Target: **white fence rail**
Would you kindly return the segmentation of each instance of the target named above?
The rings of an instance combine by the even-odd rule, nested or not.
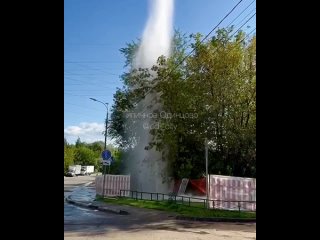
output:
[[[208,181],[209,187],[209,200],[215,200],[209,202],[209,208],[234,209],[239,209],[243,210],[256,211],[256,179],[252,178],[246,178],[236,177],[217,175],[209,175]]]
[[[105,187],[104,185],[105,190],[104,195],[107,196],[119,196],[120,194],[120,190],[130,190],[130,175],[114,175],[106,174],[105,177]],[[103,183],[104,177],[102,174],[101,176],[97,176],[95,182],[96,188],[96,192],[97,194],[102,196],[103,194]],[[127,195],[130,192],[126,192]]]

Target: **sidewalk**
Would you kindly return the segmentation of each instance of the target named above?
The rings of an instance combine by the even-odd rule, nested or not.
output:
[[[81,207],[88,208],[111,213],[123,215],[130,215],[138,219],[149,219],[152,221],[170,219],[174,219],[178,214],[168,212],[151,209],[138,208],[131,206],[119,205],[107,203],[99,201],[95,201],[96,194],[95,190],[92,186],[90,187],[86,186],[76,187],[73,192],[68,195],[65,199],[68,203],[76,205]]]
[[[101,211],[110,212],[125,215],[129,214],[128,213],[128,212],[123,210],[118,207],[120,206],[109,206],[109,205],[102,202],[95,201],[96,192],[93,186],[89,187],[88,186],[93,184],[91,182],[80,187],[78,187],[71,192],[65,199],[68,203],[83,207],[95,209]]]

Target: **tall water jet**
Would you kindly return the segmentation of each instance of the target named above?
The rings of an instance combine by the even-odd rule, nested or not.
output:
[[[147,117],[138,120],[136,131],[138,138],[137,145],[134,147],[125,163],[126,173],[131,174],[131,189],[134,190],[152,192],[160,192],[164,193],[169,192],[172,188],[172,183],[170,179],[167,162],[162,159],[162,154],[154,149],[154,147],[150,149],[146,148],[152,139],[152,137],[149,132],[152,125],[152,119]],[[174,0],[150,0],[151,3],[148,20],[143,33],[141,42],[133,62],[133,67],[137,69],[140,68],[150,68],[156,64],[158,58],[161,56],[169,57],[170,55],[173,32],[173,20]],[[147,106],[150,106],[150,101],[156,97],[154,93],[149,93],[144,99],[139,102],[134,111],[136,114],[143,113],[148,116],[158,105],[148,110]]]
[[[172,36],[173,28],[173,6],[174,8],[173,0],[152,0],[151,2],[152,4],[150,10],[149,17],[145,28],[143,33],[142,40],[141,44],[136,55],[134,63],[135,67],[147,68],[151,68],[156,62],[159,56],[163,55],[169,58],[171,47]]]

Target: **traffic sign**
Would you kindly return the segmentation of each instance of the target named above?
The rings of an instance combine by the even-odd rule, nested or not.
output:
[[[107,160],[111,158],[111,152],[108,150],[104,150],[102,153],[102,158],[103,160]]]
[[[102,161],[103,165],[108,166],[112,165],[111,164],[111,159],[109,160],[104,160]]]

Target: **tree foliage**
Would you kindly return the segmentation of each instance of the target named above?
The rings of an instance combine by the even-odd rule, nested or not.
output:
[[[81,165],[94,165],[95,171],[102,172],[102,166],[101,161],[102,159],[101,154],[104,149],[104,142],[100,141],[95,142],[91,143],[82,142],[80,138],[78,138],[75,144],[69,144],[65,138],[64,141],[64,173],[66,174],[70,165],[78,164]],[[110,174],[119,174],[119,170],[121,162],[120,153],[118,149],[112,145],[108,144],[107,147],[108,150],[111,151],[114,161],[110,168]]]
[[[209,139],[209,173],[240,176],[255,177],[256,171],[256,61],[256,36],[249,38],[241,31],[233,37],[232,33],[233,29],[219,29],[215,36],[207,41],[201,41],[201,34],[195,34],[188,37],[177,32],[175,33],[173,53],[170,58],[159,57],[157,65],[151,69],[134,69],[132,63],[133,55],[138,43],[129,45],[122,50],[127,60],[126,64],[132,68],[122,76],[124,87],[116,92],[114,99],[111,130],[111,134],[124,149],[138,137],[134,127],[128,124],[125,114],[131,111],[151,90],[156,93],[150,104],[159,103],[159,108],[153,113],[158,116],[155,120],[158,127],[150,131],[153,137],[149,147],[155,147],[164,153],[164,157],[170,164],[172,171],[172,175],[179,178],[184,177],[197,178],[202,176],[205,168],[204,153],[204,145],[205,139]],[[150,72],[156,72],[156,78],[150,80]],[[188,49],[194,49],[192,55],[185,55]]]
[[[74,149],[66,144],[64,146],[64,173],[67,173],[68,171],[69,166],[74,164]],[[65,143],[67,143],[66,140]]]
[[[87,147],[79,147],[75,149],[74,163],[80,165],[94,165],[96,168],[98,165],[98,164],[95,152],[89,148]]]

